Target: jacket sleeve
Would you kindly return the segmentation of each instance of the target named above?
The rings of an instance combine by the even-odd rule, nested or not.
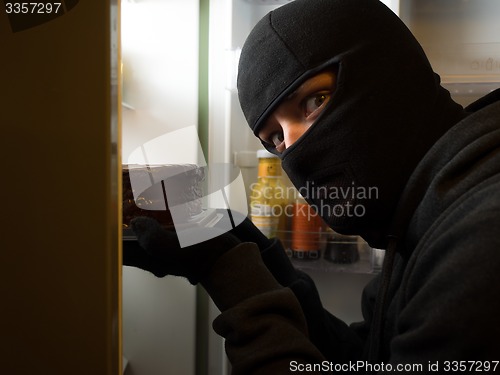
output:
[[[376,280],[365,288],[363,295],[363,313],[365,321],[349,326],[326,310],[323,306],[314,281],[305,273],[294,268],[283,248],[279,240],[275,240],[272,245],[261,252],[265,264],[280,284],[289,287],[294,293],[300,304],[306,319],[311,340],[328,360],[335,363],[345,363],[362,359],[365,342],[368,335],[368,329],[371,319],[372,312],[378,285]]]
[[[321,353],[309,339],[307,325],[299,303],[293,292],[277,282],[262,261],[259,250],[253,243],[243,243],[224,254],[215,264],[207,278],[201,282],[222,313],[213,322],[213,329],[226,339],[226,352],[231,363],[233,375],[245,374],[260,375],[289,373],[301,369],[312,369],[308,373],[321,373],[321,366],[325,359]]]

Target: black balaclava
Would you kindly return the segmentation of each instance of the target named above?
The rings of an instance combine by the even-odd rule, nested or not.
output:
[[[241,53],[238,76],[238,91],[241,107],[250,126],[256,135],[269,114],[275,109],[282,99],[288,96],[307,79],[328,68],[338,69],[335,91],[325,110],[306,133],[280,155],[283,167],[293,183],[331,228],[340,233],[361,235],[374,247],[386,247],[386,239],[397,223],[392,223],[398,201],[411,173],[423,156],[438,138],[465,115],[463,108],[451,100],[448,91],[441,87],[439,76],[434,73],[420,45],[399,18],[383,4],[376,0],[296,0],[269,13],[255,26],[246,41]],[[274,148],[265,145],[272,153]]]

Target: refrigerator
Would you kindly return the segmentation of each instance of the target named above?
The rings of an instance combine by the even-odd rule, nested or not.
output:
[[[268,12],[293,0],[122,0],[122,162],[126,162],[137,148],[165,134],[183,130],[189,132],[190,146],[183,153],[196,162],[233,165],[238,168],[245,190],[229,190],[227,198],[229,207],[240,207],[242,200],[248,203],[251,184],[257,180],[258,161],[257,152],[262,146],[249,129],[239,106],[236,87],[237,65],[242,45],[253,26]],[[203,290],[191,286],[185,280],[173,277],[158,279],[141,271],[124,266],[123,275],[123,351],[129,362],[126,370],[131,375],[152,375],[164,373],[205,374],[229,374],[231,369],[224,352],[223,340],[212,332],[210,325],[219,312]],[[383,0],[385,4],[402,19],[415,35],[428,55],[432,65],[455,100],[464,106],[500,86],[500,2],[496,0]],[[349,324],[361,319],[360,303],[362,288],[379,272],[384,251],[371,248],[359,238],[351,238],[348,242],[359,250],[359,260],[349,264],[336,264],[321,257],[315,261],[292,260],[296,266],[310,274],[316,283],[325,308]],[[328,242],[322,242],[323,251]]]

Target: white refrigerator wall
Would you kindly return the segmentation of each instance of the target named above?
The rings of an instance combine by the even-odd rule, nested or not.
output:
[[[123,162],[126,163],[133,150],[150,140],[175,130],[191,126],[197,126],[198,106],[198,56],[199,2],[195,0],[122,0],[121,20],[122,24],[123,121],[122,128],[123,136],[122,152]]]
[[[126,164],[133,150],[153,139],[178,129],[197,125],[198,103],[198,50],[199,0],[123,0],[121,16],[122,38],[123,103],[122,110],[122,161]],[[126,375],[195,374],[195,345],[196,297],[195,288],[182,278],[170,277],[159,279],[144,271],[123,266],[123,352],[128,361]],[[183,145],[183,155],[196,159],[196,145]]]

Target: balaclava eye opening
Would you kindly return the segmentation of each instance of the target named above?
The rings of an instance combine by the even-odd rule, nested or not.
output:
[[[377,0],[296,0],[269,13],[253,28],[241,52],[238,76],[238,91],[241,107],[250,126],[256,135],[267,117],[273,111],[283,98],[305,81],[328,67],[338,66],[336,89],[327,107],[305,134],[281,155],[283,168],[297,188],[330,227],[342,234],[360,234],[370,242],[367,233],[378,233],[377,238],[391,234],[392,218],[402,192],[412,172],[423,156],[439,137],[464,116],[463,108],[452,101],[447,91],[440,86],[439,78],[433,71],[420,45],[399,18]],[[385,243],[371,243],[372,246],[383,247]]]

